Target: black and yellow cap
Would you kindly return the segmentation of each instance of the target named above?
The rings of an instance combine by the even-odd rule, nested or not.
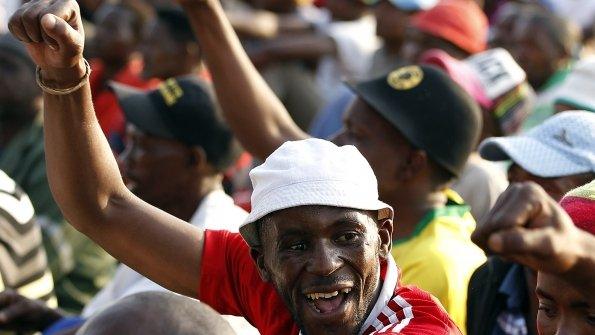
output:
[[[143,91],[126,85],[115,83],[110,84],[126,117],[126,121],[149,135],[167,139],[175,140],[190,146],[200,146],[206,151],[208,161],[219,169],[224,169],[232,163],[238,151],[237,144],[230,130],[219,113],[209,84],[193,76],[183,76],[166,80],[155,89],[150,91]]]
[[[427,152],[430,158],[457,177],[462,171],[470,154],[475,148],[479,139],[482,125],[482,115],[479,106],[467,93],[446,74],[437,68],[425,65],[412,65],[396,69],[384,76],[372,80],[349,84],[350,88],[362,99],[381,115],[409,140],[412,145]]]

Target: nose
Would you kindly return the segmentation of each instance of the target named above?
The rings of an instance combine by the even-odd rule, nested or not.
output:
[[[329,276],[341,267],[343,262],[341,258],[340,259],[340,254],[332,244],[330,241],[322,241],[315,246],[313,251],[312,256],[308,262],[307,271],[313,274],[321,276]]]

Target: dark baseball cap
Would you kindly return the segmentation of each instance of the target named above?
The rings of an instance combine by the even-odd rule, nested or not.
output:
[[[405,136],[412,145],[427,152],[430,158],[455,176],[459,176],[465,165],[469,155],[476,147],[482,127],[481,110],[475,101],[457,84],[444,72],[432,66],[422,65],[412,65],[399,68],[382,77],[372,80],[349,84],[352,90]]]
[[[6,33],[7,34],[0,34],[0,51],[10,53],[15,56],[24,61],[30,68],[35,69],[35,65],[33,61],[30,57],[24,45],[10,34]]]
[[[205,151],[209,162],[221,171],[227,168],[236,158],[239,151],[239,147],[231,132],[219,114],[209,84],[193,76],[169,78],[153,90],[145,91],[125,85],[113,82],[109,85],[115,93],[126,118],[127,122],[135,126],[140,130],[152,136],[179,141],[190,146],[201,146]]]

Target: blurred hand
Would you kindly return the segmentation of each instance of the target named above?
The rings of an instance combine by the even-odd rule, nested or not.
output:
[[[557,274],[563,273],[570,270],[579,260],[583,253],[580,232],[566,213],[538,184],[531,183],[513,184],[502,194],[482,225],[473,233],[472,240],[488,253],[494,253],[537,270]]]
[[[54,310],[46,306],[43,302],[26,298],[11,290],[0,292],[0,330],[27,331],[42,331],[49,326],[60,319],[65,316],[58,310]]]
[[[9,29],[16,38],[25,43],[29,53],[33,60],[42,70],[43,79],[47,77],[50,82],[63,80],[66,85],[74,79],[75,83],[77,78],[71,78],[74,74],[79,75],[82,67],[82,54],[84,46],[84,33],[78,5],[75,0],[33,0],[24,4],[14,13],[9,22]],[[75,69],[80,71],[71,71]]]

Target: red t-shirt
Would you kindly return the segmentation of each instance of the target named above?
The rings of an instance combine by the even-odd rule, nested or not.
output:
[[[206,230],[202,263],[199,299],[220,313],[245,317],[263,335],[278,335],[282,334],[297,335],[299,331],[284,303],[271,284],[263,282],[249,253],[249,248],[240,234],[224,231],[212,231]],[[378,316],[376,322],[364,331],[364,335],[385,334],[419,335],[423,334],[460,335],[460,332],[444,310],[431,295],[413,286],[402,287],[398,284],[393,297]]]

